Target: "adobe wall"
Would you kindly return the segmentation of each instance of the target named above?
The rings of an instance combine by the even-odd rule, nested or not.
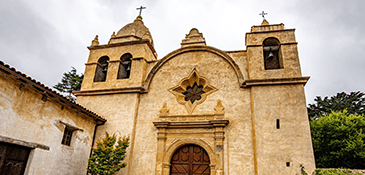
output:
[[[38,148],[32,149],[29,157],[25,174],[35,175],[42,174],[86,174],[87,161],[89,157],[95,125],[95,120],[75,111],[66,105],[62,111],[61,104],[54,101],[50,97],[46,101],[42,101],[42,94],[36,92],[26,85],[20,90],[20,83],[9,77],[4,74],[0,74],[0,136],[31,143],[39,144],[49,148],[49,150]],[[84,131],[74,131],[71,142],[71,146],[66,146],[61,144],[65,127],[60,121],[81,129]]]

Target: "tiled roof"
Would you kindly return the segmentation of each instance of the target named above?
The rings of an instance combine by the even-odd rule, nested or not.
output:
[[[8,65],[1,61],[0,62],[0,71],[5,73],[14,77],[18,80],[24,83],[27,83],[33,86],[36,90],[47,94],[47,96],[52,97],[65,104],[66,105],[71,107],[93,118],[98,122],[104,124],[106,121],[106,119],[89,110],[73,101],[69,99],[52,89],[39,82],[23,73],[18,71],[14,68]]]

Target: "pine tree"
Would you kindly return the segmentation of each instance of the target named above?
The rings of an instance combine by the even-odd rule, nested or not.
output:
[[[111,136],[106,132],[106,137],[102,140],[97,142],[97,147],[93,151],[91,158],[89,160],[89,164],[87,170],[88,173],[92,175],[111,175],[123,168],[127,165],[126,163],[122,163],[126,156],[126,150],[129,145],[129,139],[130,138],[126,137],[122,139],[116,137],[115,134]],[[115,145],[116,143],[117,141],[117,145]]]
[[[71,71],[64,73],[62,79],[58,84],[53,86],[53,88],[57,89],[58,91],[62,93],[68,98],[74,101],[75,100],[76,100],[75,96],[73,96],[72,91],[78,91],[81,89],[81,85],[83,80],[84,75],[82,74],[77,74],[77,72],[76,68],[72,67]]]
[[[358,115],[365,114],[365,93],[359,91],[357,92],[352,92],[348,94],[344,92],[338,93],[335,95],[330,97],[330,98],[327,96],[324,98],[317,96],[314,104],[309,104],[307,110],[308,108],[308,113],[309,119],[318,119],[318,117],[330,114],[332,111],[337,112],[338,112],[342,111],[346,109],[347,112],[346,115]]]

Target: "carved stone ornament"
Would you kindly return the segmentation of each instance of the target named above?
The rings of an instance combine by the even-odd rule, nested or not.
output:
[[[214,112],[217,114],[224,114],[225,113],[224,109],[225,110],[224,106],[223,106],[221,101],[220,98],[217,102],[217,106],[215,107]]]
[[[160,114],[161,116],[165,116],[168,115],[169,111],[169,109],[167,109],[167,104],[168,103],[164,102],[163,106],[160,110]]]
[[[188,77],[182,79],[177,86],[172,87],[172,88],[168,90],[175,95],[177,99],[178,103],[179,103],[185,106],[189,114],[191,114],[194,110],[197,105],[200,104],[205,101],[208,95],[214,92],[218,89],[211,85],[209,83],[207,79],[199,75],[198,71],[194,68]]]

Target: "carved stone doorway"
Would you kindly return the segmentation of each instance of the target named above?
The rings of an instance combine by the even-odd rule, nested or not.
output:
[[[171,163],[170,174],[173,175],[210,175],[210,159],[207,153],[202,147],[195,145],[189,144],[191,145],[186,145],[176,150],[171,159]]]

